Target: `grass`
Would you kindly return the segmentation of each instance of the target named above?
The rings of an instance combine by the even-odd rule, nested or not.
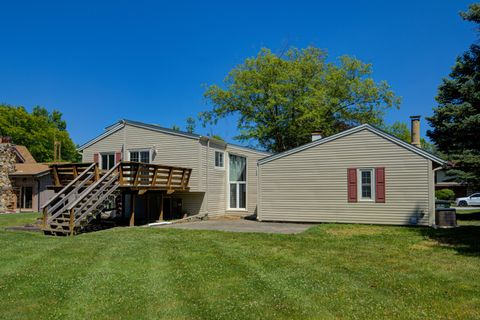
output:
[[[264,318],[287,319],[298,318],[417,319],[456,318],[471,319],[480,318],[480,222],[462,214],[461,219],[469,224],[456,229],[435,230],[427,228],[322,224],[297,235],[254,234],[147,228],[118,228],[72,237],[46,237],[36,233],[3,231],[3,227],[32,221],[36,214],[0,215],[0,319],[86,318],[123,319],[253,319]]]
[[[41,217],[39,213],[20,213],[16,214],[0,214],[0,230],[4,230],[4,227],[13,226],[19,226],[35,222],[36,218],[37,218]]]

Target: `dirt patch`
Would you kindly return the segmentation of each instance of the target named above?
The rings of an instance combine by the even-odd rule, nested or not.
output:
[[[411,248],[411,249],[416,250],[428,250],[437,247],[451,248],[455,248],[456,246],[452,244],[448,244],[439,242],[434,240],[430,240],[430,239],[412,245]]]
[[[351,227],[338,228],[330,229],[326,230],[327,233],[334,236],[348,238],[356,236],[371,235],[375,235],[380,234],[382,233],[382,229],[378,227],[372,226],[353,226]]]
[[[421,242],[413,244],[411,247],[411,249],[416,250],[429,250],[437,246],[439,246],[439,243],[436,241],[430,240],[426,240]]]

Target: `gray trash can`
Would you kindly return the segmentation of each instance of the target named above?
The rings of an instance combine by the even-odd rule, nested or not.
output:
[[[435,221],[436,227],[443,228],[452,228],[457,227],[456,216],[456,209],[452,208],[436,208],[435,213]]]

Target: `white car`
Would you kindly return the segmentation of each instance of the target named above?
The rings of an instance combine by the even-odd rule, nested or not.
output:
[[[467,197],[457,198],[455,201],[457,206],[465,207],[466,206],[480,206],[480,193],[475,193]]]

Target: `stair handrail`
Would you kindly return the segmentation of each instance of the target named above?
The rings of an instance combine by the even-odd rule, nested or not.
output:
[[[67,208],[67,210],[71,210],[73,208],[82,200],[95,188],[114,172],[117,170],[121,163],[122,162],[119,162],[105,174],[98,180],[92,184],[81,193],[76,200],[71,203]]]
[[[109,181],[99,188],[93,196],[92,198],[96,196],[97,194],[102,192],[110,186],[115,182],[115,179],[110,179]],[[78,210],[79,211],[83,210],[85,207],[89,202],[85,202]],[[74,209],[75,211],[75,206],[73,206],[68,210]],[[98,202],[98,199],[97,200]]]
[[[53,197],[44,204],[41,208],[42,210],[50,205],[51,203],[62,195],[70,188],[79,180],[85,175],[89,172],[88,171],[97,165],[96,163],[92,163],[88,168],[84,170],[81,174],[71,181],[68,185],[63,188]]]
[[[94,177],[95,173],[93,172],[76,187],[72,190],[60,201],[50,208],[50,217],[47,218],[47,223],[49,223],[54,219],[60,215],[65,210],[60,210],[56,212],[54,211],[68,199],[69,199],[71,194],[74,192],[78,192],[78,190],[82,188],[90,179]],[[55,212],[56,213],[52,214],[54,212]],[[78,198],[78,193],[77,196]]]
[[[99,204],[101,203],[109,197],[119,186],[118,183],[117,185],[113,185],[115,186],[107,191],[107,192],[97,199],[97,203]],[[86,211],[81,214],[81,215],[77,217],[75,215],[73,224],[76,226],[78,223],[78,221],[82,221],[82,220],[89,212],[90,211]],[[95,208],[96,210],[96,207]]]

